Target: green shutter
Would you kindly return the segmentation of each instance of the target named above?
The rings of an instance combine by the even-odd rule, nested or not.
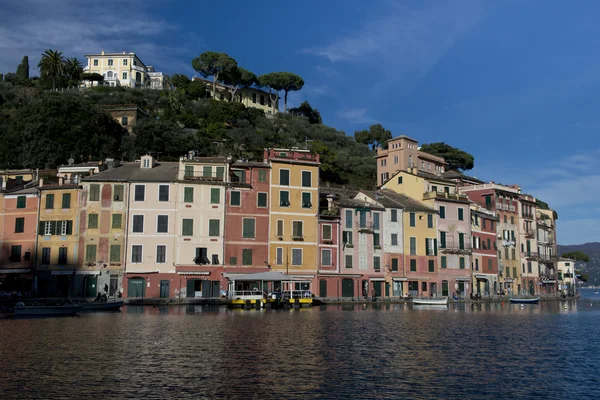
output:
[[[459,233],[459,249],[464,249],[464,233]]]
[[[261,184],[262,183],[266,182],[266,173],[267,171],[262,169],[258,171],[258,180]]]
[[[443,269],[447,268],[447,260],[446,256],[441,256],[441,268]]]
[[[47,194],[46,197],[45,209],[53,209],[54,207],[54,194]]]
[[[71,194],[69,193],[64,193],[62,196],[62,209],[68,209],[72,206],[70,204],[71,202]]]
[[[96,245],[87,245],[86,248],[86,262],[95,262],[96,260]]]
[[[425,253],[427,256],[431,255],[429,251],[428,244],[428,238],[425,238]]]
[[[225,168],[221,166],[217,166],[219,167],[216,167],[216,177],[221,179],[225,176],[224,175]]]
[[[110,248],[110,262],[120,262],[120,250],[121,246],[119,245],[111,245]]]
[[[415,272],[416,270],[416,259],[410,259],[410,271]]]
[[[461,269],[465,269],[465,261],[464,257],[460,257],[459,260],[459,268]]]
[[[73,233],[73,221],[67,221],[67,229],[66,234],[68,235],[72,235]]]
[[[241,204],[241,192],[239,191],[231,191],[231,195],[230,204],[232,206],[240,206]]]
[[[438,254],[437,238],[435,238],[434,241],[434,255],[437,256]]]
[[[255,220],[250,218],[244,218],[243,221],[243,238],[255,238]]]
[[[185,236],[192,236],[193,234],[193,219],[183,219],[182,222],[182,235]]]
[[[243,249],[242,252],[242,265],[244,265],[248,266],[252,265],[252,249]]]
[[[26,196],[18,196],[17,201],[17,208],[26,208]]]
[[[428,260],[428,271],[431,272],[435,272],[435,269],[434,260]]]
[[[220,234],[220,220],[216,220],[212,219],[210,220],[209,221],[209,236],[219,236]]]
[[[112,217],[112,229],[120,229],[122,226],[122,214],[113,214]]]
[[[464,212],[462,208],[459,208],[458,211],[458,220],[464,220]]]
[[[194,168],[195,167],[187,165],[189,166],[185,166],[184,178],[185,177],[193,177],[194,173]]]
[[[124,185],[115,185],[114,187],[113,196],[113,200],[116,201],[123,201],[124,199],[124,194],[123,196],[124,190]]]
[[[89,214],[88,219],[88,229],[97,229],[98,227],[98,214]]]
[[[212,177],[212,166],[203,166],[203,177]]]
[[[267,207],[267,193],[258,193],[257,196],[257,203],[258,207]]]
[[[443,231],[441,232],[440,233],[440,247],[442,248],[446,248],[446,233],[447,232]]]
[[[445,218],[445,206],[440,206],[439,208],[439,212],[440,218]]]
[[[193,202],[194,194],[194,188],[192,187],[185,187],[184,190],[184,202],[188,203],[192,203]]]
[[[392,258],[392,271],[398,271],[398,259],[396,258]]]
[[[211,188],[211,198],[210,200],[211,204],[219,204],[220,202],[220,188]]]

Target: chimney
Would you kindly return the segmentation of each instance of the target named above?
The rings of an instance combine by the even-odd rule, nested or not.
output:
[[[101,55],[105,55],[105,51],[103,49],[101,52]]]

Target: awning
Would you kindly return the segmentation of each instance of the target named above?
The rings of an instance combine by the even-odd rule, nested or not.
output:
[[[514,282],[512,278],[505,278],[505,282],[508,283],[512,283]]]
[[[292,275],[288,275],[291,276],[293,278],[297,279],[312,280],[315,276],[316,275],[305,274],[307,275],[298,274],[294,274]]]
[[[224,274],[222,275],[231,281],[294,281],[307,280],[307,278],[297,278],[293,276],[284,274],[280,272],[271,271],[269,272],[265,272],[245,274]]]
[[[475,277],[476,279],[481,280],[487,280],[492,278],[494,276],[492,275],[488,275],[476,274]]]
[[[176,273],[179,275],[190,276],[207,276],[211,274],[211,272],[207,271],[191,271],[189,272],[180,272]]]
[[[455,281],[462,282],[470,282],[471,280],[471,278],[469,277],[457,277],[456,276]]]
[[[368,279],[371,281],[377,281],[382,282],[380,281],[385,281],[385,278],[383,277],[372,277]]]
[[[332,277],[351,278],[356,278],[361,277],[364,275],[358,274],[319,274],[319,277]]]
[[[99,275],[100,273],[100,271],[87,271],[79,270],[74,272],[76,273],[74,274],[79,275]]]
[[[63,270],[54,270],[56,271],[51,271],[51,275],[73,275],[74,271],[70,270],[71,271]]]
[[[556,282],[556,280],[546,280],[541,282],[544,284],[555,284]]]
[[[395,277],[391,279],[394,281],[400,281],[405,282],[403,281],[408,281],[408,278],[404,277]]]
[[[21,269],[15,268],[17,269],[0,269],[0,274],[21,274],[28,273],[32,270],[30,269]]]
[[[431,277],[427,276],[409,276],[408,275],[407,280],[412,281],[418,280],[419,281],[427,281],[431,279]]]
[[[152,274],[159,273],[159,271],[157,270],[153,270],[151,271],[126,271],[125,273],[129,275],[146,274]]]

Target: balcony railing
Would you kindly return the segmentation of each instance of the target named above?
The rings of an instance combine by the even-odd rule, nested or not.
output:
[[[466,202],[468,202],[468,196],[462,194],[434,191],[433,191],[423,193],[423,200],[438,199],[445,199]]]
[[[537,252],[522,252],[522,257],[523,257],[531,261],[535,261],[539,259],[539,256]]]
[[[448,244],[444,247],[439,247],[439,251],[444,254],[472,254],[472,247],[470,244],[466,244],[462,246],[453,244]]]
[[[531,238],[535,237],[535,231],[532,229],[525,229],[524,232],[526,238]]]
[[[355,229],[356,229],[361,232],[365,233],[372,232],[373,230],[377,230],[379,229],[377,226],[377,229],[375,228],[373,223],[371,222],[359,223],[361,222],[356,222],[355,225]]]
[[[213,182],[221,182],[225,181],[225,177],[224,173],[203,173],[202,171],[194,172],[186,171],[184,175],[184,180],[202,181]]]
[[[522,218],[532,220],[534,219],[534,215],[531,213],[527,213],[523,212],[521,216]]]

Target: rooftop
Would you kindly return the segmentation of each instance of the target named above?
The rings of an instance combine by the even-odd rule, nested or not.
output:
[[[396,193],[388,190],[384,190],[380,191],[360,191],[386,208],[401,208],[409,211],[413,211],[429,213],[436,213],[436,210],[426,206],[419,202],[405,195]]]
[[[109,181],[124,182],[128,181],[137,182],[174,182],[178,180],[179,163],[175,162],[157,162],[153,168],[140,168],[140,162],[129,162],[117,167],[108,169],[91,176],[82,179],[82,182],[90,182]]]
[[[359,200],[353,199],[341,198],[335,201],[335,203],[341,208],[368,208],[376,210],[384,210],[384,208],[370,204],[365,204],[365,202]]]
[[[454,170],[450,170],[443,173],[442,176],[447,179],[458,179],[476,182],[481,184],[486,183],[474,177],[468,176],[458,171]]]

